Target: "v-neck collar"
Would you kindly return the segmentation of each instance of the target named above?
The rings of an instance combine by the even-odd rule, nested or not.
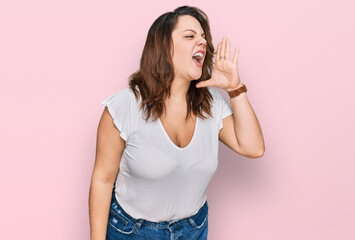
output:
[[[197,132],[198,125],[199,119],[199,118],[200,117],[196,116],[195,126],[194,130],[193,135],[188,145],[182,148],[177,146],[171,139],[167,133],[160,119],[160,116],[158,119],[159,124],[161,127],[161,128],[168,140],[176,149],[181,150],[185,150],[189,148],[192,144],[194,139]]]

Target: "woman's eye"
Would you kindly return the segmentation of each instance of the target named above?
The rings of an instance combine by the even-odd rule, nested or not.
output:
[[[186,36],[187,38],[194,37],[192,35],[188,36]]]

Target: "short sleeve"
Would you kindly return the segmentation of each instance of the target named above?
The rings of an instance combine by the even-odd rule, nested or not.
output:
[[[218,99],[218,105],[220,109],[219,112],[220,112],[219,119],[219,131],[222,127],[223,129],[223,122],[222,120],[226,117],[232,114],[233,112],[232,108],[231,107],[229,104],[220,93],[216,90],[216,94]]]
[[[107,107],[109,112],[113,119],[115,125],[118,129],[120,131],[120,135],[126,142],[128,138],[130,133],[130,127],[131,105],[131,97],[130,93],[129,88],[125,88],[118,91],[114,93],[110,96],[101,102],[103,108]]]

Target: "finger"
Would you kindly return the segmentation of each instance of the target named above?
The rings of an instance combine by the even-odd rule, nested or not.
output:
[[[229,38],[226,42],[226,48],[225,59],[230,60],[230,44],[231,42]]]
[[[217,46],[216,60],[217,62],[220,58],[220,41]]]
[[[239,55],[240,49],[239,45],[238,47],[237,56],[236,64],[238,64]]]
[[[233,59],[233,63],[236,64],[238,63],[239,47],[236,47],[235,50]]]
[[[220,56],[221,58],[225,57],[225,37],[223,37],[220,49]]]

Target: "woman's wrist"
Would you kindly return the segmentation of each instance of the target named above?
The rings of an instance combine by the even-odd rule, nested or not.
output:
[[[227,91],[229,94],[230,91],[235,90],[243,86],[244,84],[240,82],[238,86],[234,87],[233,86],[226,89],[224,90]]]

